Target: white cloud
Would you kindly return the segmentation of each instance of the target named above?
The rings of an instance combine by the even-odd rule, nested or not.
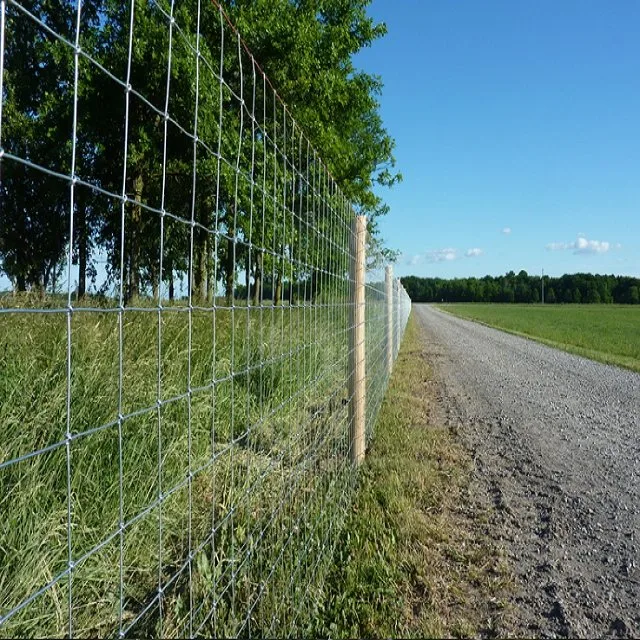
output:
[[[502,234],[506,235],[510,235],[512,231],[513,230],[509,227],[504,227],[502,230]]]
[[[570,248],[576,243],[560,243],[554,242],[546,245],[546,249],[552,251],[556,251],[565,250]]]
[[[554,242],[546,245],[547,250],[556,251],[572,250],[574,254],[580,255],[593,254],[603,254],[609,252],[612,248],[621,249],[622,245],[618,243],[614,245],[607,241],[589,240],[582,234],[579,234],[576,241],[567,243],[565,242]]]
[[[426,251],[424,254],[419,254],[403,256],[405,263],[409,266],[416,266],[425,263],[434,263],[449,262],[457,260],[463,255],[470,258],[476,257],[484,255],[484,250],[480,248],[470,248],[463,254],[456,248],[449,247],[445,248]]]
[[[428,262],[433,263],[456,260],[458,256],[457,254],[457,250],[453,248],[444,248],[446,249],[441,249],[429,251],[425,254],[425,258]]]
[[[611,247],[610,242],[602,242],[594,240],[588,240],[584,237],[579,237],[575,244],[575,249],[574,253],[584,254],[595,253],[605,253],[609,251]]]

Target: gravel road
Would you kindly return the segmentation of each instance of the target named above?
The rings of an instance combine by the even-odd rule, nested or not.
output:
[[[427,350],[441,389],[440,394],[448,420],[470,450],[475,463],[476,483],[495,505],[488,532],[503,545],[516,575],[515,604],[518,635],[550,637],[640,637],[640,375],[577,357],[530,341],[452,316],[427,305],[413,305],[428,341]]]

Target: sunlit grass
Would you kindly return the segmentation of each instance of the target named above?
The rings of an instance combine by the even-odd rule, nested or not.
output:
[[[322,582],[348,501],[354,476],[348,464],[347,350],[347,311],[339,305],[201,311],[171,308],[162,311],[137,305],[142,310],[99,309],[73,312],[69,335],[66,312],[48,314],[16,312],[0,314],[0,483],[0,636],[65,637],[69,632],[69,603],[74,636],[117,635],[119,631],[162,636],[258,634],[270,636],[312,617],[320,597]],[[21,610],[1,619],[23,603]]]

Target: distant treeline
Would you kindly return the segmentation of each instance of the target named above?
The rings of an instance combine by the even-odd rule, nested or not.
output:
[[[402,278],[402,282],[413,302],[479,302],[534,303],[542,302],[542,286],[541,275],[532,276],[523,270],[516,275],[512,270],[503,276],[486,276],[482,278],[465,278],[447,279],[410,276]],[[560,277],[544,276],[544,303],[607,303],[640,304],[640,279],[626,276],[600,275],[579,273],[564,275]]]

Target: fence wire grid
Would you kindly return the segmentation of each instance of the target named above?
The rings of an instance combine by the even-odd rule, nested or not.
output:
[[[0,271],[17,292],[0,298],[0,636],[288,636],[310,624],[357,477],[349,458],[352,391],[354,210],[219,6],[211,1],[48,2],[44,0],[0,0]],[[368,255],[366,294],[366,437],[369,441],[390,373],[389,352],[395,360],[410,310],[410,300],[398,280],[390,281],[379,255]]]

